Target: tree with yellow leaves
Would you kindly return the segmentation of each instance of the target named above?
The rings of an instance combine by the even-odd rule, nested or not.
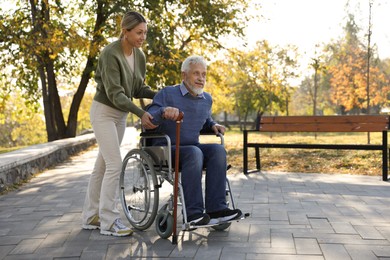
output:
[[[281,48],[277,46],[272,46],[266,41],[262,41],[257,43],[253,50],[245,51],[234,49],[230,50],[228,55],[229,59],[220,60],[212,64],[209,71],[209,83],[213,84],[211,90],[217,104],[221,102],[221,111],[218,112],[226,111],[230,113],[233,111],[238,115],[241,124],[241,128],[246,128],[248,119],[255,119],[256,116],[264,114],[283,113],[288,114],[288,107],[292,89],[289,82],[296,77],[295,69],[296,67],[296,53],[294,47]]]
[[[330,44],[327,48],[330,54],[328,70],[331,76],[330,80],[331,86],[331,98],[333,102],[338,108],[339,113],[343,114],[347,113],[354,114],[366,113],[368,105],[367,86],[367,51],[365,47],[358,38],[359,29],[355,23],[353,15],[349,14],[345,29],[345,37],[340,40],[336,43]],[[383,93],[388,93],[390,89],[390,84],[385,75],[378,66],[380,62],[378,58],[373,57],[371,61],[370,72],[370,100],[372,106],[376,107],[377,113],[379,107],[388,102],[388,97]]]

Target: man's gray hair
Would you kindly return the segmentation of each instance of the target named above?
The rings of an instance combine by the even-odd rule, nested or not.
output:
[[[181,72],[188,72],[190,70],[190,66],[193,64],[201,64],[206,68],[207,68],[207,64],[205,60],[202,56],[191,56],[187,58],[186,58],[182,64],[181,68]]]

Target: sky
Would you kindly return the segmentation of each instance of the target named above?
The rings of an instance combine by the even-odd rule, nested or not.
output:
[[[345,24],[345,19],[347,14],[345,6],[348,0],[253,0],[251,1],[262,6],[259,12],[263,17],[258,21],[248,21],[247,36],[244,40],[249,46],[253,46],[256,41],[265,39],[273,45],[285,46],[288,44],[293,44],[297,46],[304,62],[310,62],[309,56],[313,57],[315,50],[315,46],[319,44],[328,43],[333,39],[339,39],[343,34],[343,28]],[[355,20],[357,24],[362,30],[362,36],[368,33],[369,15],[369,2],[371,1],[372,5],[371,12],[371,46],[376,43],[378,50],[379,58],[390,58],[390,0],[353,0],[349,0],[350,6],[349,11],[355,15]]]

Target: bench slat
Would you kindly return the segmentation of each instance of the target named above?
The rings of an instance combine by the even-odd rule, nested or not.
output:
[[[384,115],[375,115],[377,116],[370,115],[362,116],[276,116],[262,117],[259,126],[259,131],[280,132],[380,132],[389,130],[389,117]]]
[[[260,124],[259,131],[268,132],[378,132],[387,131],[387,125],[380,124],[376,123],[367,123],[363,124],[353,123],[349,123],[339,124],[335,123],[331,124],[325,123],[318,123],[306,124],[304,123],[300,124],[294,123],[288,124],[284,123],[278,124]]]
[[[260,118],[260,123],[306,123],[313,122],[334,123],[378,123],[389,124],[389,116],[383,115],[357,115],[355,116],[264,116]]]

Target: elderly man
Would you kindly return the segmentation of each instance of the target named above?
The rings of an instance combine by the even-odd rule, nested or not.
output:
[[[226,152],[223,146],[219,144],[199,144],[199,136],[201,129],[210,129],[216,133],[224,133],[225,127],[214,122],[211,116],[212,98],[210,94],[203,91],[206,81],[207,66],[205,60],[199,56],[189,56],[183,63],[181,68],[182,84],[166,87],[156,94],[148,111],[153,117],[152,123],[158,126],[157,131],[166,133],[171,139],[173,156],[175,152],[176,135],[176,126],[174,121],[178,116],[180,110],[185,114],[181,125],[180,152],[181,181],[183,186],[187,217],[187,221],[195,225],[214,224],[240,218],[243,213],[238,209],[229,209],[225,200],[226,184]],[[205,204],[202,193],[202,170],[204,166],[206,170]],[[154,143],[160,145],[163,140]]]

